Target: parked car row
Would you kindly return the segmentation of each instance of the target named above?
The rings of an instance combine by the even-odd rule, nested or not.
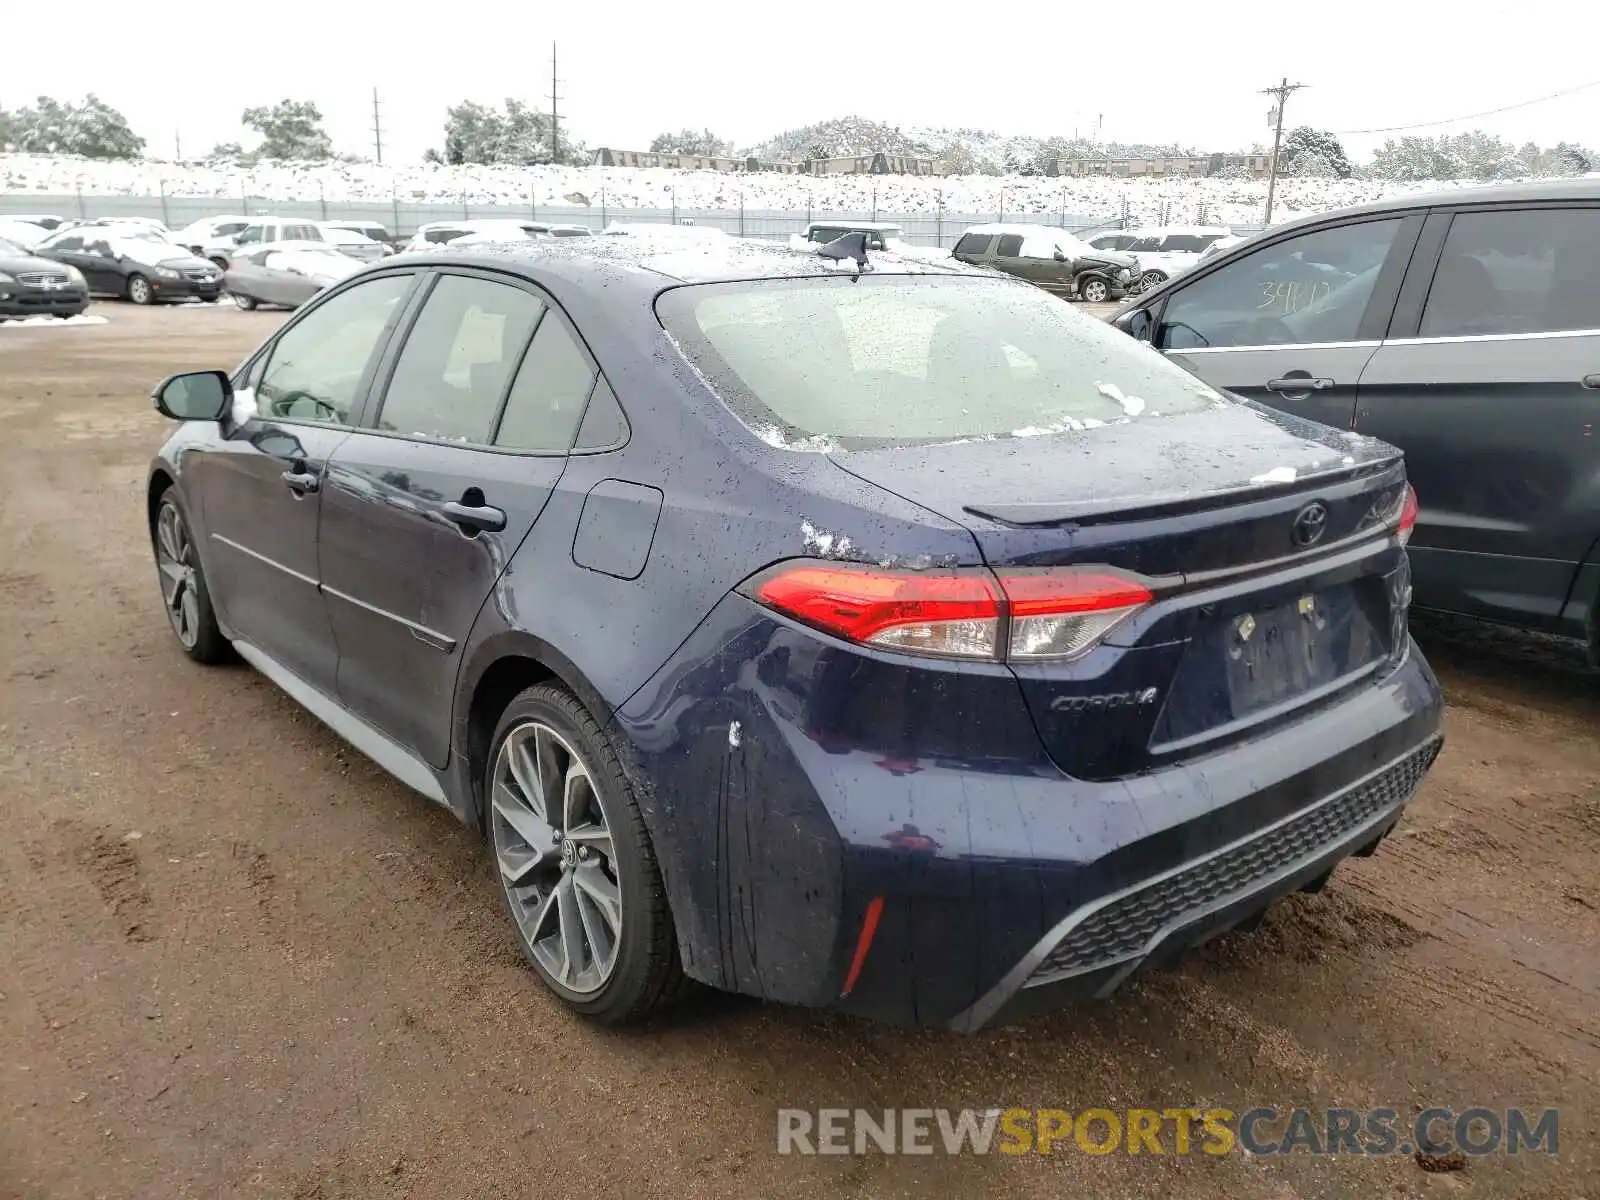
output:
[[[1087,244],[1098,249],[1126,252],[1135,255],[1139,264],[1139,275],[1133,291],[1153,288],[1193,266],[1210,247],[1233,236],[1230,228],[1222,226],[1169,226],[1107,231],[1087,237]]]

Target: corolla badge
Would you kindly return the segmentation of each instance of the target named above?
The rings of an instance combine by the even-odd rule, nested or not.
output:
[[[1050,703],[1051,710],[1058,712],[1072,712],[1095,711],[1140,707],[1153,703],[1158,696],[1158,688],[1152,687],[1133,691],[1082,696],[1058,696]]]

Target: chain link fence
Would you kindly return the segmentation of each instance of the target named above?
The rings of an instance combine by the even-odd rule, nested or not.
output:
[[[17,193],[0,195],[0,220],[9,214],[49,214],[71,219],[134,217],[159,219],[174,231],[202,218],[234,215],[377,222],[397,237],[409,237],[421,224],[453,220],[521,218],[586,225],[598,231],[613,221],[689,224],[719,228],[736,236],[780,240],[802,233],[812,220],[878,221],[899,224],[907,243],[951,248],[968,226],[1001,220],[1062,228],[1081,235],[1130,224],[1128,209],[1103,213],[1006,211],[1004,192],[998,193],[994,210],[979,212],[936,211],[905,214],[882,210],[699,208],[642,208],[609,206],[603,194],[595,205],[477,204],[463,196],[459,203],[413,203],[395,197],[387,201],[269,200],[242,193],[237,198]],[[1236,234],[1253,233],[1260,227],[1233,225]]]

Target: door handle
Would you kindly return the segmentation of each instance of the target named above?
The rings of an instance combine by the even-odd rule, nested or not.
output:
[[[471,505],[448,501],[442,507],[442,513],[468,536],[474,536],[480,532],[499,532],[505,530],[507,519],[504,511],[490,505]]]
[[[292,468],[283,472],[281,478],[291,491],[298,495],[304,495],[317,492],[320,487],[320,476],[313,472],[307,471],[302,468],[298,469]]]
[[[1600,390],[1600,373],[1586,375],[1581,381],[1582,388],[1593,390]]]
[[[1269,380],[1265,385],[1267,390],[1282,394],[1293,394],[1330,389],[1336,384],[1332,378],[1307,376],[1291,376]]]

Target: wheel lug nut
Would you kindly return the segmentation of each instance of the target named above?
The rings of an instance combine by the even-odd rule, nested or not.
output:
[[[590,849],[586,846],[581,846],[578,850],[578,856],[580,859],[587,860],[590,856]]]

